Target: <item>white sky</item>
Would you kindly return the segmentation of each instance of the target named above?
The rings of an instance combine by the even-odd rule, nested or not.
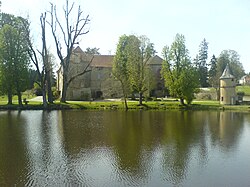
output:
[[[90,16],[91,20],[89,28],[90,32],[82,37],[80,41],[80,45],[83,50],[88,47],[95,47],[100,48],[101,54],[114,54],[119,37],[124,34],[146,35],[154,44],[159,56],[161,56],[162,48],[166,45],[171,45],[176,34],[177,33],[183,34],[186,39],[186,45],[190,52],[192,60],[198,52],[199,46],[204,37],[209,43],[209,61],[214,53],[217,57],[224,49],[232,49],[238,52],[246,72],[250,72],[250,0],[147,0],[75,0],[76,5],[80,4],[84,12]],[[45,11],[50,9],[50,2],[56,3],[59,11],[61,11],[65,0],[2,0],[2,12],[9,13],[26,17],[28,14],[32,23],[32,30],[34,39],[40,41],[40,27],[39,22],[40,14]]]

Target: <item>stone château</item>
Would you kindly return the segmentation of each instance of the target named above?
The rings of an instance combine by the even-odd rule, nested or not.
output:
[[[114,97],[122,97],[117,93],[113,93],[106,91],[111,89],[114,84],[109,81],[114,81],[114,79],[111,79],[112,70],[114,55],[94,55],[86,54],[78,45],[73,51],[69,67],[69,79],[85,70],[89,71],[88,72],[78,77],[71,82],[67,90],[67,94],[66,100],[85,100],[96,99],[105,97],[109,98]],[[151,94],[157,96],[161,96],[163,93],[164,84],[161,78],[160,73],[162,67],[162,63],[163,59],[156,55],[150,58],[147,63],[152,71],[156,83],[155,88],[150,91]],[[57,72],[57,87],[58,91],[62,91],[62,67]]]

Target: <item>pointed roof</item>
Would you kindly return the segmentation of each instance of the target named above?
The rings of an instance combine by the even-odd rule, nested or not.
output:
[[[229,65],[227,64],[226,68],[225,68],[221,77],[219,78],[222,79],[230,79],[235,77],[231,74],[230,68],[229,70]]]
[[[73,52],[76,53],[83,53],[82,49],[78,46],[74,49],[73,48]]]
[[[163,59],[157,55],[156,55],[152,57],[148,60],[148,64],[155,65],[162,65],[162,63]]]

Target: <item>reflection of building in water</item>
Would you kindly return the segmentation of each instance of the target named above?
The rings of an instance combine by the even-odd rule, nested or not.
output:
[[[220,112],[219,123],[219,132],[218,137],[220,142],[224,148],[228,149],[235,148],[238,142],[239,136],[241,134],[240,132],[242,129],[242,125],[243,121],[242,114],[233,112]]]
[[[220,104],[227,105],[235,105],[237,100],[236,91],[235,92],[236,86],[236,82],[235,78],[230,72],[229,66],[227,65],[221,77],[220,78]]]

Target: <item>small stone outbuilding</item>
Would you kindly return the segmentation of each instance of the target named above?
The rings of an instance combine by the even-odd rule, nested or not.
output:
[[[236,86],[236,80],[234,76],[231,73],[228,65],[227,65],[221,77],[220,78],[220,104],[227,105],[235,105],[237,101]]]

